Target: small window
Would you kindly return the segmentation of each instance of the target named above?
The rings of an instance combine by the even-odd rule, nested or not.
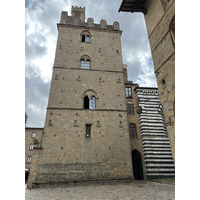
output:
[[[127,110],[129,115],[134,115],[134,108],[133,104],[127,104]]]
[[[85,35],[82,35],[82,42],[85,42]]]
[[[131,87],[127,87],[126,90],[126,98],[132,98],[132,92]]]
[[[83,58],[81,61],[81,69],[85,69],[85,60]]]
[[[81,33],[81,42],[88,43],[90,43],[91,33],[89,31],[85,30]]]
[[[33,150],[34,145],[32,144],[30,144],[29,149],[32,150]]]
[[[84,109],[89,109],[89,99],[87,95],[84,97]]]
[[[87,60],[86,63],[86,69],[90,69],[90,60]]]
[[[90,36],[88,34],[85,38],[85,42],[88,43],[90,42]]]
[[[91,136],[91,124],[86,124],[86,138],[90,138]]]
[[[31,156],[28,156],[27,159],[27,163],[31,163]]]
[[[90,69],[90,58],[89,60],[88,56],[83,56],[83,57],[80,62],[80,68],[83,69]]]
[[[90,36],[88,35],[82,35],[82,42],[89,43],[90,41]]]
[[[35,138],[36,136],[36,132],[32,132],[32,138]]]
[[[129,129],[130,139],[138,139],[137,134],[136,125],[133,123],[132,122],[129,126]]]
[[[90,105],[90,109],[95,109],[95,108],[96,104],[95,106],[96,102],[96,98],[94,96],[91,98]]]

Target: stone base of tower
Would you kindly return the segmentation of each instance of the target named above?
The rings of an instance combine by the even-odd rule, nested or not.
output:
[[[98,163],[90,163],[84,164],[78,163],[74,163],[72,164],[46,164],[38,166],[40,168],[39,169],[38,173],[33,174],[32,178],[33,179],[29,181],[28,186],[29,188],[48,187],[55,186],[70,185],[76,183],[80,183],[87,184],[93,182],[97,182],[102,181],[100,182],[112,181],[129,180],[133,180],[132,169],[128,169],[126,163],[113,163],[109,165],[110,164]]]

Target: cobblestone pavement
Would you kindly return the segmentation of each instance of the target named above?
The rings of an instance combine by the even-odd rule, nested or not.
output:
[[[175,187],[173,183],[169,184],[156,182],[146,181],[136,181],[129,183],[117,183],[113,185],[109,184],[110,185],[103,185],[97,184],[99,185],[81,186],[62,187],[52,188],[43,188],[28,190],[30,189],[25,189],[25,194],[26,200],[175,200]]]
[[[113,200],[171,200],[175,199],[175,188],[173,183],[170,184],[154,182],[146,181],[136,181],[129,183],[117,183],[113,185],[103,185],[97,184],[99,185],[81,186],[62,187],[52,188],[43,188],[28,190],[30,189],[25,189],[26,200],[66,200],[70,199],[77,200],[86,200],[91,199],[98,200],[96,199],[108,200],[112,199]]]

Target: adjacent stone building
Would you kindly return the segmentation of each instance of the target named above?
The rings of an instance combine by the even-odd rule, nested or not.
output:
[[[161,103],[157,88],[139,87],[135,87],[134,92],[135,90],[137,102],[138,107],[140,108],[138,114],[139,114],[140,128],[141,133],[142,137],[142,143],[144,155],[144,159],[146,171],[146,178],[149,179],[171,177],[175,177],[175,167],[170,144],[165,125],[163,115],[163,107]]]
[[[157,80],[158,89],[160,97],[161,102],[163,106],[163,112],[165,121],[167,128],[167,132],[170,140],[173,156],[175,160],[175,0],[123,0],[119,9],[119,11],[126,12],[142,12],[145,18],[148,35],[151,49],[152,56],[154,64],[154,69]]]
[[[31,157],[31,163],[30,174],[28,180],[28,187],[32,188],[42,186],[48,184],[53,184],[57,185],[69,182],[84,181],[116,180],[133,179],[140,180],[148,178],[173,177],[173,173],[166,173],[169,166],[163,164],[164,160],[155,160],[166,157],[164,151],[159,145],[165,145],[167,138],[166,131],[157,131],[157,126],[151,121],[154,119],[161,129],[165,130],[165,126],[162,116],[162,112],[156,111],[149,114],[147,110],[149,105],[144,104],[141,98],[151,99],[147,93],[141,94],[147,97],[140,97],[140,90],[147,90],[144,88],[140,88],[139,85],[127,80],[127,66],[122,64],[121,37],[122,32],[117,21],[111,25],[107,25],[106,20],[102,19],[99,24],[95,24],[93,18],[88,18],[85,23],[85,8],[72,6],[71,15],[70,17],[67,12],[62,12],[60,22],[57,26],[58,28],[58,37],[54,64],[44,129],[37,130],[41,137],[36,140],[31,140],[36,129],[30,128],[26,128],[26,146],[27,156]],[[161,106],[156,87],[152,89],[146,88],[156,93],[157,103],[153,108]],[[34,141],[33,154],[28,150],[32,144]],[[155,127],[144,132],[146,125]],[[169,144],[167,144],[167,154],[171,153]],[[143,121],[144,118],[148,120],[150,114],[152,120],[147,122]],[[168,156],[168,161],[173,162],[173,157]],[[155,151],[163,155],[156,157]],[[170,167],[175,168],[172,163]],[[157,114],[160,121],[157,121]],[[155,170],[151,170],[152,166]]]
[[[34,146],[34,140],[37,141],[41,142],[42,135],[43,131],[43,128],[34,128],[26,127],[25,130],[25,182],[27,182],[31,167],[32,160],[33,156]],[[27,114],[26,116],[26,121],[27,119]]]

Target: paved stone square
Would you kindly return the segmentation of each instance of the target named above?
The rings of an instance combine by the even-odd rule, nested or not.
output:
[[[133,181],[135,182],[126,183],[104,184],[106,185],[97,184],[86,186],[69,186],[53,188],[43,188],[28,190],[30,189],[25,189],[26,200],[175,200],[175,188],[174,183],[164,183],[148,181]]]

